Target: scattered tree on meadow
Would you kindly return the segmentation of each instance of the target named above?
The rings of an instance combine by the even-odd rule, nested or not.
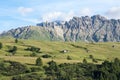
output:
[[[18,43],[18,39],[16,37],[15,42],[16,43]]]
[[[33,53],[29,55],[32,57],[38,56],[37,55],[34,51]]]
[[[83,63],[87,63],[87,61],[84,57],[83,62]]]
[[[40,52],[40,48],[32,46],[30,47],[29,47],[26,49],[24,50],[26,50],[38,53]]]
[[[92,59],[94,58],[93,55],[89,55],[89,58]]]
[[[49,68],[51,70],[57,71],[58,67],[56,62],[52,60],[53,61],[48,62]]]
[[[38,66],[42,66],[43,64],[42,60],[39,56],[36,60],[36,65]]]
[[[56,62],[52,60],[53,61],[48,62],[49,67],[46,68],[46,73],[50,78],[51,76],[52,80],[59,80],[61,79],[56,79],[59,75],[59,71],[60,73],[59,68]]]
[[[92,61],[96,63],[99,62],[97,60],[93,58]]]
[[[13,51],[17,51],[17,47],[15,46],[13,46]]]
[[[67,60],[71,60],[73,59],[69,56],[67,56]]]
[[[12,46],[14,47],[7,52],[13,53],[11,54],[14,55],[15,55],[17,50],[17,47],[16,46]]]
[[[48,54],[45,54],[41,56],[44,58],[48,58],[52,57],[52,56]]]
[[[1,42],[0,43],[0,48],[1,50],[3,46]]]
[[[12,54],[15,55],[17,50],[17,47],[15,46],[13,46],[13,50]]]

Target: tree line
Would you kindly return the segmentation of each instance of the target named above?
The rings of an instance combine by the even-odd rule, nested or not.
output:
[[[41,66],[43,69],[45,73],[43,74],[47,76],[45,77],[44,77],[41,75],[36,74],[36,76],[34,73],[34,78],[33,80],[120,80],[120,60],[117,58],[115,58],[114,61],[108,62],[110,61],[105,61],[101,64],[85,63],[72,63],[74,64],[67,63],[59,64],[59,65],[53,60],[49,62],[48,61],[48,65],[44,66],[38,63],[36,59],[36,64],[37,66]],[[18,76],[15,77],[11,80],[25,80],[26,77],[27,80],[31,80],[32,79],[29,79],[28,75],[22,77]],[[40,61],[42,60],[38,58],[38,61]],[[29,76],[33,76],[31,75],[33,74],[29,75]],[[36,70],[39,71],[39,70],[40,69]]]

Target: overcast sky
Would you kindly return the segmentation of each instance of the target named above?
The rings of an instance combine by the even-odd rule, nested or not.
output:
[[[37,25],[35,24],[44,21],[64,20],[68,20],[72,18],[74,16],[79,16],[77,17],[84,16],[90,16],[99,14],[108,18],[111,18],[120,19],[120,0],[1,0],[0,3],[0,32],[9,30],[10,29],[23,26],[30,25]]]

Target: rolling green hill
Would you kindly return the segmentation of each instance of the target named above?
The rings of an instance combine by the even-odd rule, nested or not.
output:
[[[52,60],[53,60],[58,63],[56,64],[65,63],[74,63],[83,62],[84,59],[86,59],[88,63],[100,64],[104,61],[106,60],[110,61],[114,61],[112,60],[117,57],[118,58],[120,59],[120,43],[118,42],[104,42],[94,43],[76,42],[52,42],[46,41],[28,40],[18,39],[18,43],[15,43],[15,39],[11,38],[3,38],[5,39],[0,39],[0,41],[3,45],[3,47],[4,48],[0,49],[0,64],[2,64],[1,61],[2,60],[12,61],[19,62],[22,64],[26,65],[30,69],[35,67],[35,68],[39,70],[37,71],[23,74],[22,72],[21,76],[22,75],[30,76],[29,75],[33,74],[33,76],[39,74],[45,76],[44,71],[40,69],[35,66],[35,62],[37,58],[37,57],[41,57],[44,65],[47,65],[48,62]],[[32,47],[41,49],[40,50],[40,52],[35,52],[36,55],[35,56],[31,56],[31,55],[33,52],[28,49],[32,48]],[[10,55],[12,54],[8,51],[14,46],[18,47],[16,52],[15,55]],[[10,79],[14,76],[4,76],[0,75],[0,80],[12,80]],[[4,67],[9,67],[10,63],[6,62],[4,63]],[[46,55],[49,56],[48,58],[42,57]],[[20,74],[19,74],[15,76],[19,76]],[[19,67],[18,69],[20,69]]]
[[[17,62],[25,63],[34,64],[36,59],[38,56],[42,56],[46,54],[52,56],[49,58],[43,58],[43,60],[45,64],[52,59],[59,63],[65,63],[82,62],[83,59],[86,58],[88,62],[92,62],[92,60],[88,57],[91,55],[100,62],[104,60],[111,60],[115,58],[116,57],[120,58],[120,43],[116,42],[112,43],[114,42],[98,43],[93,43],[77,42],[51,42],[43,41],[27,40],[18,40],[18,43],[15,43],[14,39],[0,39],[0,43],[1,41],[3,45],[3,47],[0,51],[0,58],[4,58],[6,60],[19,61]],[[41,49],[40,52],[41,53],[35,53],[38,55],[35,57],[31,57],[29,56],[33,53],[30,51],[25,50],[30,46],[33,46]],[[16,54],[14,56],[10,56],[10,53],[8,51],[11,46],[17,46],[18,49],[17,50]],[[69,56],[73,59],[71,60],[67,60],[68,55]],[[68,52],[63,52],[66,51]]]

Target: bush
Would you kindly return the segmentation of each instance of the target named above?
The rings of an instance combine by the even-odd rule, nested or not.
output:
[[[20,76],[15,76],[11,79],[14,80],[44,80],[43,75],[43,74],[32,73],[30,74],[29,74],[21,76],[19,75]]]
[[[50,55],[46,54],[41,56],[44,58],[50,58],[52,56]]]
[[[93,55],[89,55],[89,58],[92,59],[94,58]]]
[[[40,52],[40,48],[35,47],[31,46],[32,47],[29,47],[26,49],[25,50],[34,52],[39,53]]]
[[[96,63],[99,62],[97,60],[93,58],[92,61]]]
[[[31,72],[34,72],[43,71],[43,68],[41,67],[31,67]]]
[[[15,46],[13,46],[13,48],[7,51],[13,54],[11,55],[15,55],[15,54],[17,50],[17,47]]]
[[[69,56],[67,56],[67,60],[71,60],[73,59]]]
[[[29,55],[32,57],[38,56],[37,55],[34,51],[33,53]]]
[[[1,69],[0,67],[0,70],[2,70],[1,73],[2,71],[2,75],[9,76],[21,74],[30,72],[30,68],[29,70],[27,66],[22,64],[18,62],[9,61],[5,61],[2,68],[4,69]]]

